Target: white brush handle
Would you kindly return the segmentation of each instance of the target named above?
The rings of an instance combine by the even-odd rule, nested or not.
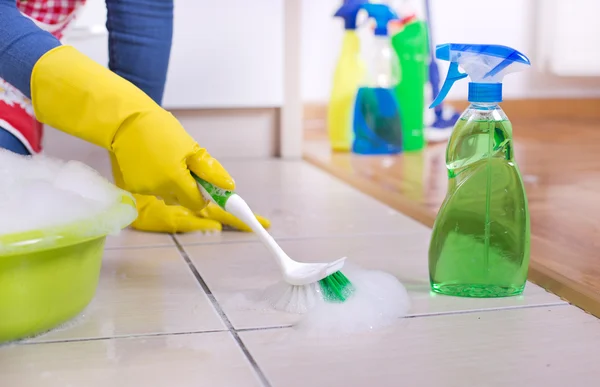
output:
[[[251,228],[253,232],[257,235],[259,239],[272,254],[281,270],[285,273],[289,266],[293,266],[293,262],[285,252],[281,248],[272,237],[264,228],[256,218],[253,212],[242,198],[238,194],[233,194],[227,201],[225,210],[238,218]]]

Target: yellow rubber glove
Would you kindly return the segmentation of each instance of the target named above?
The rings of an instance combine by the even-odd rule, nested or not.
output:
[[[180,204],[193,211],[201,211],[206,205],[189,170],[220,188],[232,190],[236,187],[234,181],[222,166],[188,134],[175,118],[134,85],[69,46],[60,46],[44,54],[34,66],[31,81],[32,102],[37,120],[102,147],[114,153],[127,189],[133,193],[160,196],[167,204]]]
[[[224,225],[242,231],[250,232],[249,227],[236,217],[226,212],[212,202],[204,209],[196,213],[184,207],[175,205],[170,206],[153,196],[139,195],[134,194],[137,206],[138,216],[131,226],[135,229],[142,231],[172,233],[182,233],[198,231],[207,232],[221,231]],[[127,190],[122,177],[120,168],[114,155],[110,154],[112,170],[115,183],[118,187]],[[258,220],[265,228],[269,228],[270,221],[257,215]]]

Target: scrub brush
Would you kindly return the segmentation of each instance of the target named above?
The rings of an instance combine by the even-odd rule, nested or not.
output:
[[[224,190],[209,183],[192,173],[204,197],[238,218],[248,225],[274,257],[283,276],[284,283],[278,284],[268,289],[267,297],[276,309],[297,313],[304,313],[314,305],[320,293],[322,299],[328,302],[343,302],[354,292],[354,287],[347,277],[340,271],[345,262],[346,256],[331,263],[303,263],[292,260],[261,225],[245,201],[233,191]]]

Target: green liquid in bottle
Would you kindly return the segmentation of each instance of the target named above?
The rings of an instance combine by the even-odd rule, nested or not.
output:
[[[448,192],[436,219],[429,251],[429,266],[431,285],[434,292],[455,296],[474,297],[501,297],[521,294],[524,289],[528,272],[530,239],[530,223],[526,196],[520,172],[514,161],[512,127],[503,111],[496,105],[472,105],[463,115],[456,125],[448,145],[447,164],[449,179]]]

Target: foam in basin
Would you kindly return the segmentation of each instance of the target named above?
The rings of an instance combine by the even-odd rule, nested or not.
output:
[[[74,161],[65,162],[39,155],[26,157],[0,149],[0,215],[0,235],[3,235],[63,225],[94,216],[110,208],[123,194],[94,170],[84,164]]]

